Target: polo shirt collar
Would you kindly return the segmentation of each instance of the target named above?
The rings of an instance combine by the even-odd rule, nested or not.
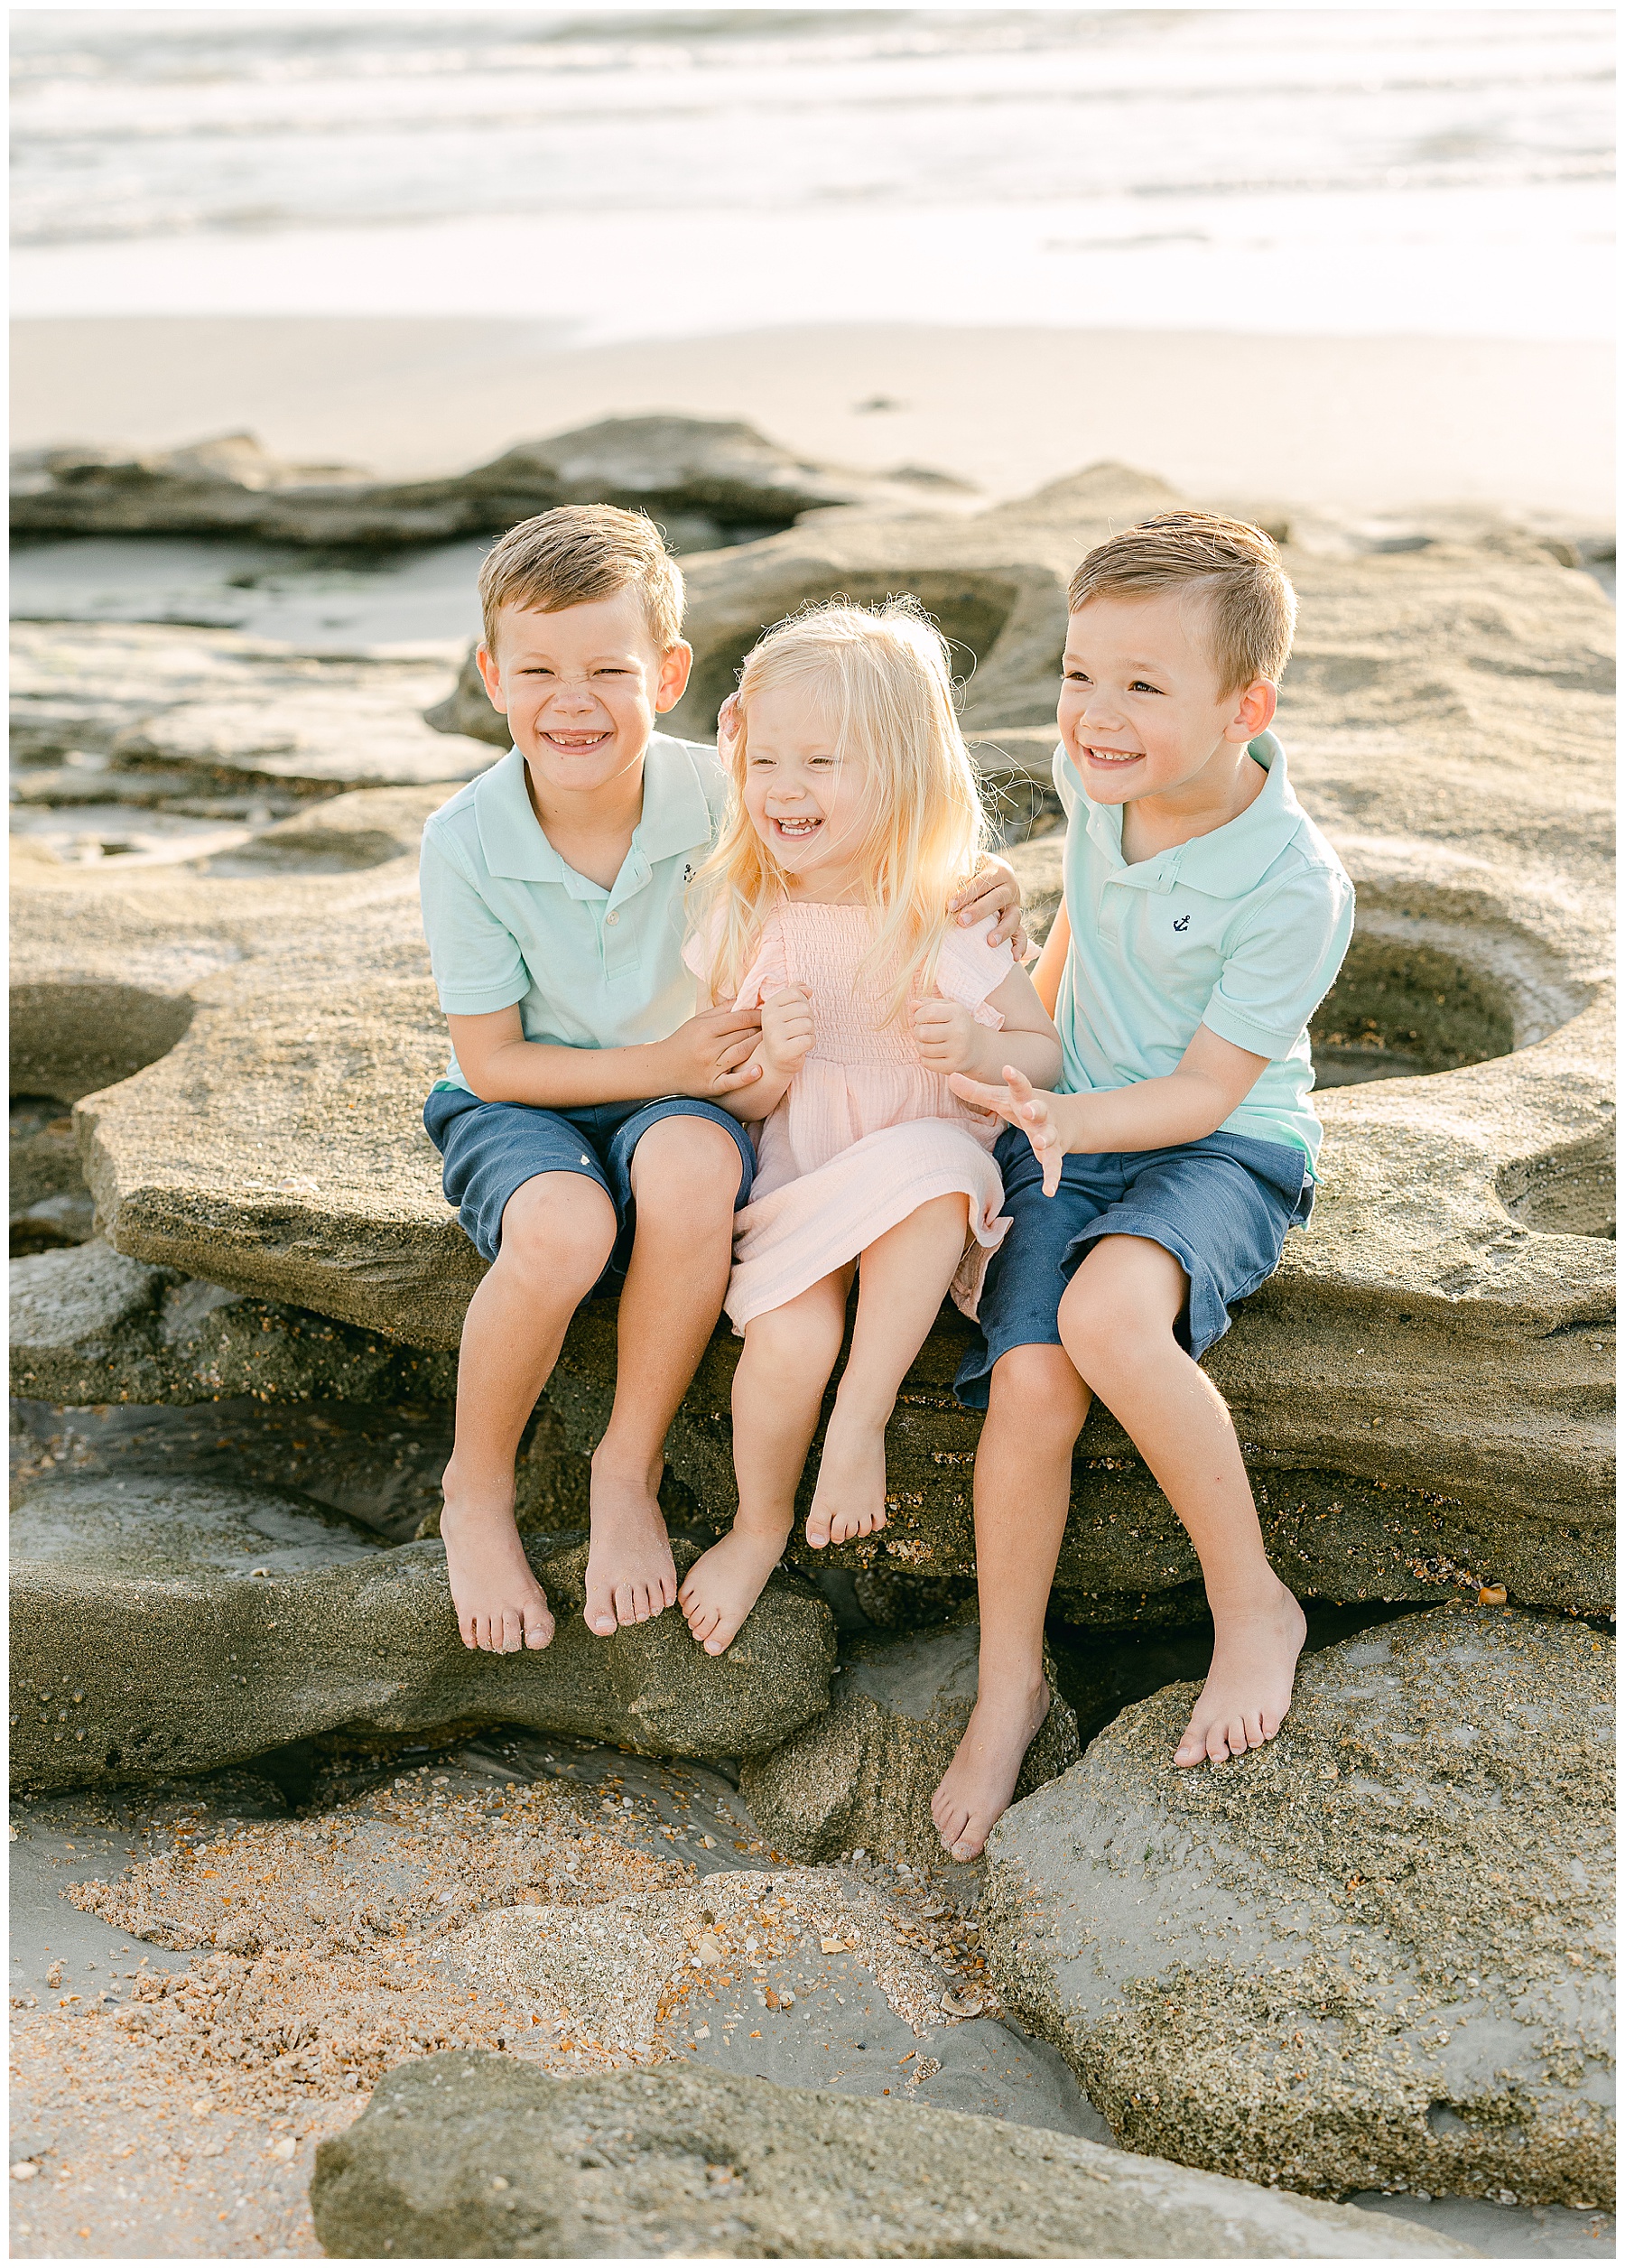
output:
[[[685,745],[666,736],[653,735],[645,758],[642,814],[610,898],[619,899],[648,882],[653,862],[710,842],[711,813],[700,775]],[[546,836],[530,804],[523,752],[515,748],[480,776],[474,791],[475,816],[487,868],[494,877],[559,884],[575,894],[601,894],[564,862]]]
[[[567,869],[536,819],[529,799],[524,755],[515,746],[478,779],[474,797],[475,816],[485,862],[492,877],[524,880],[562,882]]]
[[[645,759],[643,812],[632,842],[651,863],[703,845],[709,850],[712,830],[711,812],[701,779],[688,748],[681,741],[664,735],[654,735]]]
[[[1131,887],[1165,893],[1180,884],[1217,898],[1234,899],[1253,889],[1297,832],[1306,817],[1290,783],[1284,748],[1273,732],[1266,731],[1249,742],[1249,754],[1267,769],[1265,786],[1247,810],[1221,827],[1128,867],[1121,858],[1122,807],[1089,803],[1087,832],[1119,870],[1116,878]]]

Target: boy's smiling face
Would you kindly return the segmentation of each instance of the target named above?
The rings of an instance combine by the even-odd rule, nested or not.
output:
[[[1232,692],[1221,691],[1207,617],[1209,600],[1198,587],[1138,596],[1098,592],[1070,617],[1057,719],[1063,742],[1091,800],[1119,805],[1150,796],[1176,798],[1187,789],[1201,796],[1210,783],[1210,767],[1231,765],[1249,741],[1268,728],[1275,711],[1276,688],[1265,679]]]
[[[664,655],[657,651],[638,590],[629,586],[608,598],[551,611],[506,605],[498,612],[495,651],[481,646],[476,657],[490,700],[503,712],[541,795],[591,796],[641,765],[657,717],[675,706],[686,686],[692,650],[681,641]]]

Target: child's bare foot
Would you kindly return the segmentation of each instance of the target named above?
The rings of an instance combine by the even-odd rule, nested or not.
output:
[[[676,1572],[658,1494],[662,1466],[630,1470],[604,1458],[601,1445],[592,1461],[590,1504],[590,1537],[583,1617],[596,1634],[611,1637],[618,1627],[648,1621],[673,1603],[677,1595]]]
[[[693,1638],[712,1656],[721,1655],[730,1644],[765,1586],[784,1549],[785,1536],[782,1529],[763,1530],[737,1524],[693,1564],[677,1596]]]
[[[472,1650],[506,1651],[546,1647],[554,1633],[554,1622],[545,1597],[528,1564],[514,1520],[512,1480],[504,1488],[464,1485],[453,1462],[441,1479],[444,1497],[440,1532],[446,1548],[448,1576],[463,1644]]]
[[[807,1541],[816,1549],[876,1532],[886,1525],[886,1479],[885,1424],[845,1415],[838,1400],[827,1427],[815,1491],[806,1526]]]
[[[1295,1665],[1306,1634],[1305,1616],[1294,1594],[1279,1584],[1254,1608],[1215,1614],[1215,1644],[1210,1671],[1173,1760],[1176,1766],[1190,1767],[1208,1760],[1220,1763],[1275,1738],[1291,1702]]]
[[[1027,1750],[1048,1717],[1052,1696],[1041,1678],[1035,1686],[980,1694],[954,1757],[932,1799],[932,1816],[951,1858],[965,1863],[980,1855],[993,1826],[1009,1805]]]

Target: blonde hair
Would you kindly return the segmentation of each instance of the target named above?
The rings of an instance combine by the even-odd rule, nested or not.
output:
[[[654,645],[663,655],[681,640],[684,598],[682,578],[655,523],[644,514],[609,506],[561,506],[519,523],[503,535],[483,561],[478,578],[486,646],[494,652],[499,610],[507,604],[552,612],[610,597],[630,585],[638,589]]]
[[[1197,510],[1163,513],[1115,534],[1091,550],[1073,574],[1068,591],[1069,611],[1075,613],[1095,595],[1147,596],[1188,585],[1208,596],[1209,637],[1223,694],[1239,691],[1260,679],[1278,683],[1290,655],[1297,602],[1272,538],[1256,525]]]
[[[767,690],[792,685],[822,706],[831,725],[838,760],[860,748],[872,767],[871,811],[862,853],[865,902],[878,916],[876,936],[859,969],[894,977],[886,1008],[889,1020],[900,1020],[913,994],[929,988],[946,923],[948,898],[978,867],[989,834],[973,767],[955,715],[948,644],[916,600],[904,596],[870,609],[840,600],[804,610],[772,627],[745,658],[739,683],[739,730],[731,744],[729,804],[717,848],[695,878],[691,897],[698,927],[716,923],[710,989],[718,1001],[734,999],[784,887],[781,871],[749,820],[743,800],[752,702]]]

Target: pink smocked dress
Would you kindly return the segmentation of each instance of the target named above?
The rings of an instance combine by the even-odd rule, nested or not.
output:
[[[813,1007],[814,1043],[777,1108],[754,1129],[759,1165],[750,1201],[736,1216],[735,1260],[725,1305],[735,1329],[785,1304],[858,1256],[878,1238],[933,1198],[959,1192],[969,1200],[970,1235],[951,1296],[973,1316],[988,1259],[1011,1224],[1000,1215],[1003,1183],[991,1154],[1001,1122],[962,1103],[942,1076],[924,1065],[907,1026],[886,1020],[884,988],[865,981],[859,968],[875,932],[867,908],[785,902],[770,917],[734,1005],[754,1008],[794,982],[805,986]],[[978,1023],[1002,1029],[1003,1017],[986,1001],[1016,965],[1010,946],[989,943],[989,923],[972,931],[949,925],[938,956],[933,990],[970,1009]],[[709,956],[696,939],[684,956],[701,973]]]

